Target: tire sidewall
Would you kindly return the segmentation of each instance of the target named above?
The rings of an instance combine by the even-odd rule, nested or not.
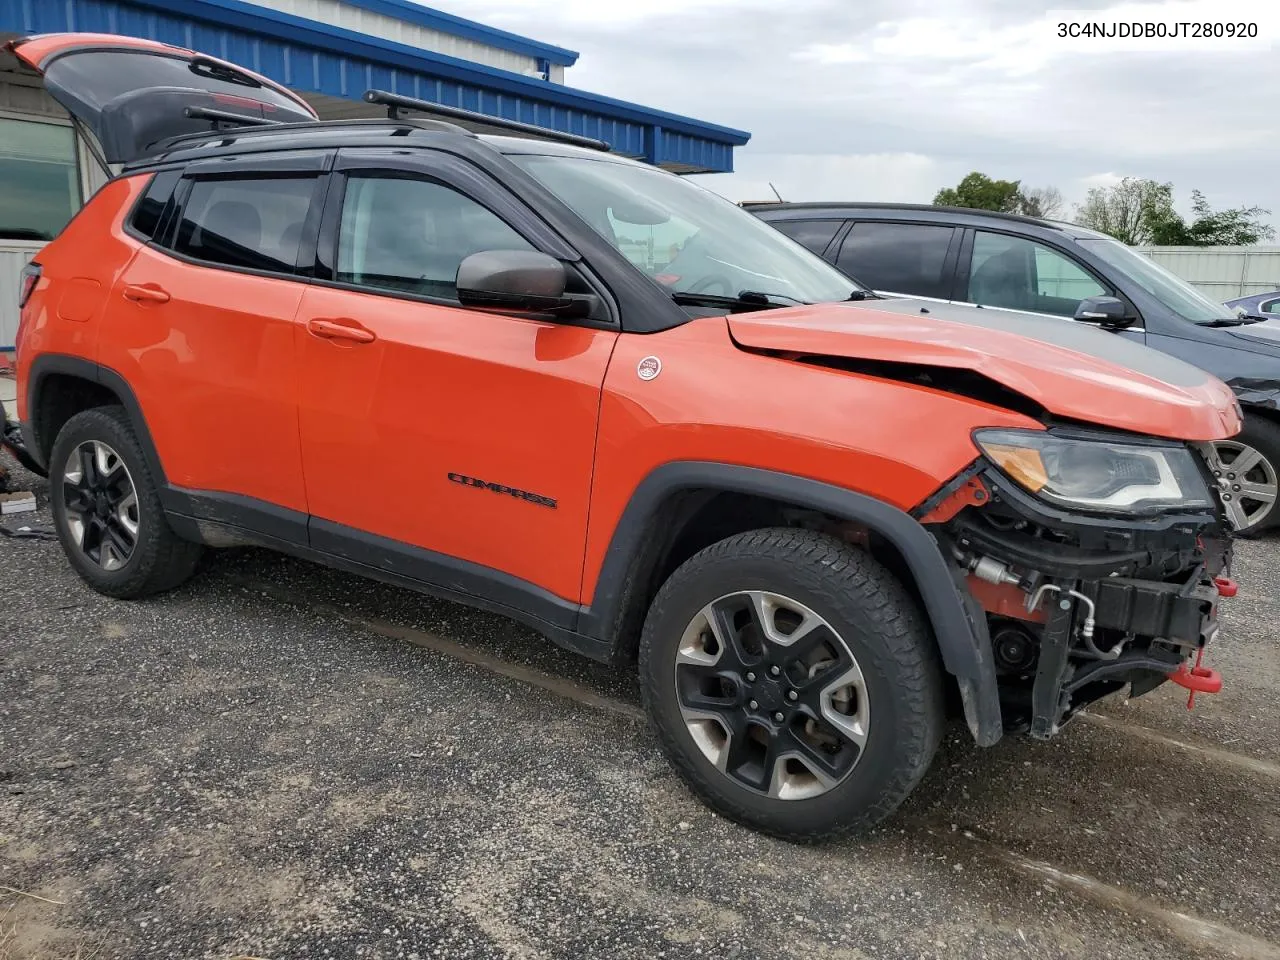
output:
[[[149,574],[157,552],[157,538],[165,521],[140,449],[133,435],[116,416],[101,408],[76,414],[60,429],[50,456],[49,485],[51,511],[56,531],[68,560],[79,575],[97,590],[109,595],[132,593]],[[76,543],[70,532],[62,479],[68,458],[85,441],[100,441],[111,447],[121,459],[132,481],[139,511],[139,531],[134,548],[128,560],[118,570],[107,571],[89,558]]]
[[[901,764],[903,739],[927,739],[925,732],[908,730],[898,684],[897,663],[887,653],[883,631],[860,609],[855,599],[835,590],[836,578],[831,578],[831,592],[822,589],[821,576],[809,567],[790,565],[777,559],[758,556],[711,563],[690,580],[674,575],[658,596],[645,625],[641,648],[642,687],[651,717],[665,741],[677,748],[677,764],[694,776],[695,787],[722,806],[740,808],[752,821],[787,822],[796,832],[838,824],[851,811],[870,806],[880,801],[885,780],[894,777]],[[825,619],[849,646],[861,669],[869,702],[868,741],[852,772],[837,786],[816,798],[779,801],[737,786],[704,756],[689,734],[679,708],[674,681],[676,651],[686,627],[703,607],[721,596],[745,590],[761,590],[781,594],[809,607]],[[911,610],[915,606],[899,584],[879,582],[874,585],[898,595],[892,598]]]

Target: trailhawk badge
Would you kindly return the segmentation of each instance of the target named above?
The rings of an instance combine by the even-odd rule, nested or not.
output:
[[[637,366],[637,374],[642,381],[650,381],[656,378],[661,371],[661,362],[659,358],[651,355],[640,360]]]

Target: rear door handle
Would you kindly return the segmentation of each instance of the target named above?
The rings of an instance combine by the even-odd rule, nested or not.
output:
[[[372,343],[376,338],[373,332],[356,324],[356,322],[345,318],[333,319],[316,318],[308,321],[307,328],[312,334],[322,338],[347,340],[358,343]]]
[[[167,303],[170,299],[170,295],[156,284],[146,284],[144,285],[126,285],[123,290],[123,296],[130,301],[141,303]]]

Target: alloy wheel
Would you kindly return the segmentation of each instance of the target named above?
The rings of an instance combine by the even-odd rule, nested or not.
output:
[[[1277,474],[1277,467],[1256,448],[1237,441],[1227,440],[1209,445],[1207,456],[1210,469],[1216,479],[1223,504],[1235,528],[1241,530],[1257,525],[1267,518],[1273,509],[1280,490]]]
[[[127,563],[136,547],[140,523],[138,498],[131,475],[117,452],[105,442],[91,440],[80,443],[67,458],[62,475],[62,491],[70,536],[76,547],[91,561],[107,571],[119,570]]]
[[[694,744],[719,771],[739,785],[760,794],[783,800],[806,799],[826,793],[848,777],[862,754],[868,736],[869,700],[862,672],[846,641],[822,617],[801,603],[781,595],[759,591],[743,591],[721,597],[704,607],[685,628],[676,657],[676,691],[681,713]]]

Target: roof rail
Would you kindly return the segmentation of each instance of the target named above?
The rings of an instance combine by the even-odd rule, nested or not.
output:
[[[400,120],[400,111],[405,110],[421,111],[550,140],[607,152],[611,149],[607,142],[600,140],[455,107],[374,89],[365,92],[363,99],[369,103],[386,106],[389,120]]]
[[[387,129],[392,136],[403,136],[414,131],[447,132],[472,137],[476,135],[456,124],[436,120],[422,119],[389,120],[376,118],[370,119],[323,120],[290,123],[283,123],[255,118],[242,118],[233,114],[226,118],[209,116],[222,111],[213,111],[202,108],[188,108],[188,116],[214,120],[215,126],[212,130],[179,135],[157,142],[153,153],[167,151],[194,141],[213,140],[229,143],[248,137],[289,132],[323,131],[338,128],[358,128]],[[220,129],[215,125],[220,122],[230,122],[233,119],[250,125],[237,129]]]

